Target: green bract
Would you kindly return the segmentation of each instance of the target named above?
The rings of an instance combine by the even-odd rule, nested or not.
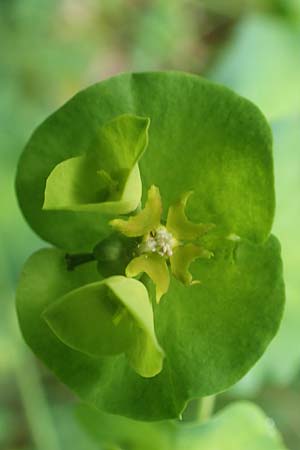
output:
[[[43,316],[50,327],[59,339],[67,345],[90,356],[105,356],[126,352],[130,363],[139,374],[146,377],[153,376],[160,372],[162,368],[162,352],[156,340],[153,325],[153,315],[146,289],[143,284],[135,280],[119,276],[114,276],[99,282],[95,282],[69,292],[61,297],[43,311]]]
[[[277,330],[282,312],[284,296],[279,245],[275,237],[269,235],[273,219],[274,199],[271,135],[265,119],[254,105],[229,90],[194,76],[181,73],[144,73],[121,75],[93,86],[77,95],[39,127],[30,140],[20,160],[16,183],[19,202],[26,218],[37,233],[60,249],[47,249],[34,254],[25,265],[17,292],[17,305],[20,324],[26,340],[37,355],[68,385],[86,401],[109,412],[139,419],[154,420],[178,417],[189,399],[212,394],[227,388],[244,375],[262,354]],[[77,267],[77,262],[85,260],[90,262]],[[169,264],[174,277],[169,278]]]
[[[86,153],[81,156],[70,158],[58,164],[52,171],[47,179],[43,209],[48,210],[93,211],[104,214],[124,214],[136,209],[140,201],[142,190],[140,175],[137,163],[147,145],[148,139],[148,133],[149,119],[128,115],[122,115],[111,121],[95,132],[95,136],[92,140]]]

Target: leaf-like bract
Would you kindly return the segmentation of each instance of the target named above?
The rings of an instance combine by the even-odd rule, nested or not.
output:
[[[139,281],[121,276],[114,276],[101,281],[85,285],[69,292],[58,299],[44,310],[42,316],[55,334],[63,343],[72,348],[93,357],[112,355],[126,352],[133,367],[141,376],[152,377],[162,370],[163,352],[156,339],[153,323],[153,315],[146,288]]]
[[[112,120],[99,129],[85,154],[70,158],[58,164],[52,171],[47,179],[43,209],[48,210],[67,210],[77,212],[94,212],[115,215],[128,213],[136,209],[140,201],[142,190],[140,175],[137,163],[146,148],[148,141],[148,135],[149,119],[125,114]]]

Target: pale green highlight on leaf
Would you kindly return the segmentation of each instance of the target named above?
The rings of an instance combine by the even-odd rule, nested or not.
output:
[[[96,136],[92,141],[88,150],[85,154],[68,159],[58,164],[52,171],[47,179],[43,210],[67,210],[76,212],[96,212],[104,214],[123,214],[133,211],[138,206],[141,196],[141,180],[137,163],[148,144],[148,131],[150,120],[146,118],[126,114],[118,117],[106,124],[96,132]]]
[[[156,287],[156,302],[159,303],[161,298],[168,290],[170,281],[169,272],[166,262],[165,258],[157,254],[151,253],[146,253],[134,258],[128,265],[126,269],[126,275],[129,277],[134,277],[143,272],[147,274],[151,279],[154,283]]]
[[[152,185],[149,190],[147,200],[145,205],[143,209],[134,216],[132,216],[127,220],[119,219],[115,219],[110,222],[111,226],[118,231],[125,235],[129,237],[137,237],[145,235],[151,231],[156,229],[160,223],[162,211],[162,206],[160,194],[159,190],[156,186]]]
[[[201,282],[198,280],[193,280],[189,268],[190,264],[197,258],[204,258],[208,259],[212,257],[213,253],[203,248],[190,243],[183,246],[179,246],[174,249],[173,254],[170,258],[171,270],[174,276],[180,281],[187,286]]]
[[[173,235],[177,240],[195,240],[213,228],[215,225],[211,224],[194,223],[187,218],[185,212],[186,203],[193,192],[190,191],[183,194],[177,202],[173,204],[169,207],[167,219],[167,223],[166,227]]]

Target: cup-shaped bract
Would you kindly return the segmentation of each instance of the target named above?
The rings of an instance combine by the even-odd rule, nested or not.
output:
[[[123,74],[95,85],[79,93],[37,128],[28,143],[20,159],[16,180],[17,194],[22,211],[32,228],[44,239],[62,248],[81,251],[88,250],[110,231],[109,223],[93,211],[83,212],[42,210],[47,179],[57,165],[71,158],[85,154],[91,147],[99,129],[109,122],[124,114],[134,115],[151,119],[148,148],[139,162],[144,196],[152,184],[159,187],[166,209],[184,193],[192,190],[194,194],[188,205],[193,221],[222,224],[235,234],[257,242],[264,241],[270,232],[274,211],[273,167],[271,150],[272,140],[269,127],[259,110],[252,104],[229,90],[192,75],[171,72],[157,73]]]
[[[94,212],[115,215],[128,213],[136,209],[141,199],[142,189],[140,175],[138,167],[138,162],[148,143],[148,135],[149,119],[128,114],[124,114],[112,120],[97,130],[87,151],[83,155],[70,158],[58,164],[52,171],[47,179],[43,209],[48,210],[67,210],[77,212]]]
[[[164,354],[157,341],[154,328],[152,309],[146,288],[141,282],[121,276],[114,276],[100,281],[96,281],[99,276],[91,269],[89,275],[93,278],[92,283],[87,277],[87,271],[72,273],[68,271],[63,263],[63,254],[53,249],[45,249],[33,254],[26,264],[19,285],[17,299],[19,311],[23,312],[23,302],[34,302],[38,298],[40,313],[40,320],[44,321],[60,344],[73,350],[76,354],[81,353],[95,362],[100,358],[125,353],[131,366],[142,377],[153,377],[162,370]],[[43,279],[42,274],[48,264],[48,276]]]

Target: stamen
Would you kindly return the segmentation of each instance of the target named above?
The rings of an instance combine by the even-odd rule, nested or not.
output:
[[[149,253],[151,252],[159,254],[161,256],[168,257],[172,256],[173,252],[173,248],[175,243],[175,240],[172,234],[168,232],[166,228],[161,225],[159,228],[151,232],[146,238],[139,246],[139,253]]]

